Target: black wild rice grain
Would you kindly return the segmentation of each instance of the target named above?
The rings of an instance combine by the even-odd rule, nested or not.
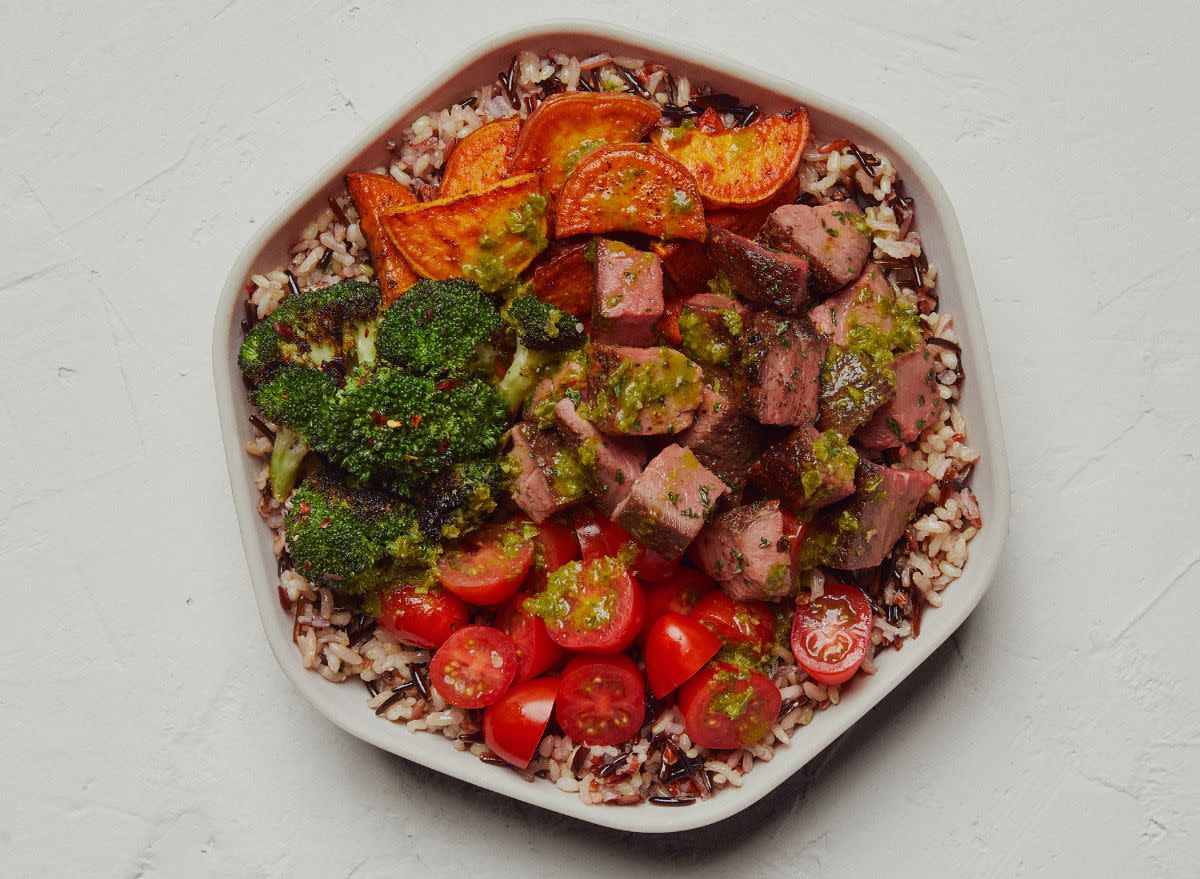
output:
[[[474,109],[478,103],[478,95],[472,95],[458,102],[459,107]]]
[[[393,688],[392,695],[377,707],[375,711],[376,716],[381,716],[391,707],[403,699],[409,689],[413,686],[411,681]]]
[[[712,108],[721,111],[732,111],[736,109],[746,109],[741,107],[740,101],[737,97],[727,93],[700,94],[692,98],[691,104],[702,109]]]
[[[338,221],[345,227],[349,227],[351,224],[345,212],[337,200],[334,196],[329,196],[328,201],[329,205]]]
[[[296,278],[292,271],[289,269],[284,273],[286,273],[288,280],[290,292],[291,295],[299,295],[300,289]]]
[[[856,143],[851,143],[848,148],[858,161],[861,167],[869,174],[873,175],[873,169],[877,167],[881,164],[881,160],[872,154],[863,150]]]
[[[412,683],[417,689],[423,699],[428,699],[429,693],[426,683],[422,678],[420,669],[415,669],[413,673]]]
[[[292,613],[292,602],[285,588],[281,584],[277,588],[277,592],[280,604],[283,610],[288,613]]]
[[[630,755],[628,753],[621,755],[611,762],[605,765],[598,773],[599,778],[607,778],[624,769],[628,763]]]
[[[263,419],[256,414],[249,415],[249,421],[261,435],[269,439],[274,443],[275,433]]]
[[[462,733],[456,738],[460,741],[467,743],[478,743],[483,742],[483,737],[482,732],[478,731],[473,732]]]
[[[318,265],[321,272],[326,272],[328,269],[333,257],[333,250],[328,248],[327,248],[323,256]]]
[[[589,754],[589,749],[579,744],[574,750],[569,760],[569,766],[573,775],[577,777],[579,776],[585,761]]]
[[[631,90],[644,99],[652,99],[649,93],[632,72],[622,67],[617,67],[616,69],[619,76],[629,85]]]
[[[256,306],[248,297],[244,303],[246,319],[243,323],[243,328],[248,328],[247,325],[252,326],[258,321]]]
[[[486,764],[494,766],[509,767],[509,763],[496,755],[489,752],[486,752],[480,755],[479,759]]]
[[[670,796],[653,796],[648,798],[648,802],[655,805],[664,806],[687,806],[696,802],[695,797],[681,796],[672,797]]]
[[[926,343],[951,350],[957,355],[962,355],[962,349],[960,345],[956,343],[937,336],[931,336],[925,339]]]

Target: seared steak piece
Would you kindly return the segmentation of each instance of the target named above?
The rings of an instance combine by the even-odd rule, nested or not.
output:
[[[864,325],[879,329],[884,334],[892,333],[894,325],[894,314],[896,310],[896,293],[884,275],[883,269],[874,263],[869,263],[861,275],[847,288],[814,307],[808,312],[810,320],[818,330],[829,335],[833,344],[844,346],[848,343],[851,329],[856,325]]]
[[[869,353],[833,346],[829,350],[821,370],[818,430],[834,430],[846,436],[852,435],[860,426],[868,421],[877,409],[895,396],[895,377],[891,366],[878,366]]]
[[[717,582],[726,593],[736,600],[782,598],[792,590],[793,580],[792,557],[796,533],[795,526],[782,511],[778,500],[772,499],[734,508],[715,517],[704,529],[696,540],[696,552],[702,567]]]
[[[809,262],[801,255],[770,249],[736,233],[709,225],[708,258],[715,269],[724,273],[737,293],[746,299],[769,306],[783,314],[802,314],[810,299],[806,289],[810,272]]]
[[[808,424],[799,427],[786,438],[768,447],[749,470],[749,481],[770,494],[777,495],[794,513],[805,516],[819,508],[836,502],[850,495],[855,489],[854,478],[858,455],[843,436],[833,431],[820,433]]]
[[[574,448],[582,465],[591,473],[591,491],[596,500],[596,506],[605,516],[611,516],[616,507],[628,495],[634,481],[641,475],[647,456],[645,449],[638,441],[605,437],[590,423],[581,417],[570,399],[562,399],[553,410],[558,430],[566,443]]]
[[[556,434],[538,430],[529,423],[518,423],[510,432],[512,448],[508,455],[518,471],[511,489],[513,500],[535,523],[541,523],[551,515],[583,498],[585,493],[579,473],[579,461]]]
[[[743,309],[737,301],[727,296],[712,294],[695,294],[683,302],[678,319],[682,350],[693,360],[705,366],[727,367],[732,363],[737,338],[743,333]]]
[[[700,463],[720,477],[727,485],[736,486],[741,484],[764,445],[763,430],[758,423],[748,417],[741,404],[740,396],[735,390],[731,381],[713,382],[703,388],[701,402],[692,425],[678,436],[678,442],[693,452]]]
[[[705,519],[718,500],[729,489],[718,477],[701,465],[691,451],[673,443],[662,450],[633,483],[628,495],[612,514],[612,519],[632,534],[644,545],[654,550],[667,559],[679,558],[704,525]]]
[[[765,309],[747,317],[747,326],[739,340],[738,379],[744,387],[746,411],[761,424],[796,425],[812,422],[817,416],[821,371],[829,340],[815,331],[804,316],[786,317]]]
[[[563,362],[556,371],[538,382],[525,405],[525,418],[543,429],[549,428],[553,422],[554,409],[558,402],[568,396],[581,399],[586,386],[586,375],[582,357],[571,356]]]
[[[641,251],[621,242],[601,239],[597,244],[596,259],[596,278],[590,331],[593,341],[616,345],[649,346],[655,340],[654,325],[664,312],[662,266],[656,254]]]
[[[783,205],[771,214],[759,235],[760,242],[771,248],[800,255],[809,262],[808,288],[816,294],[826,295],[846,286],[862,272],[870,251],[871,237],[859,228],[865,223],[862,211],[854,201],[845,200],[817,206],[795,204]]]
[[[835,506],[827,508],[814,521],[801,552],[801,563],[805,566],[827,565],[844,570],[856,570],[878,566],[897,542],[935,480],[928,472],[888,468],[860,458],[856,475],[856,491],[851,497]]]
[[[895,375],[895,397],[876,411],[869,422],[854,435],[863,448],[875,450],[887,449],[914,442],[925,427],[935,422],[945,407],[936,378],[936,355],[923,346],[896,357],[892,367]]]
[[[589,420],[605,433],[636,435],[675,434],[690,426],[701,397],[702,369],[678,351],[666,347],[644,348],[592,344],[587,347],[587,404],[583,411]]]

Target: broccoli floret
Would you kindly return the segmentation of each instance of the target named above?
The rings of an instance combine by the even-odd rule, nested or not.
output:
[[[418,527],[416,513],[412,507],[376,488],[358,490],[348,487],[330,474],[319,471],[307,478],[295,492],[284,524],[288,550],[299,571],[318,585],[325,585],[343,592],[359,594],[370,589],[377,578],[376,566],[390,562],[406,566],[429,568],[439,555],[438,545],[425,540]]]
[[[497,309],[476,284],[456,279],[439,281],[423,280],[412,287],[386,310],[378,333],[377,349],[381,359],[419,374],[442,375],[460,373],[475,353],[477,347],[495,335],[501,324]]]
[[[291,492],[299,466],[310,450],[323,448],[330,433],[330,411],[337,389],[336,384],[324,373],[304,367],[288,366],[277,373],[256,391],[255,400],[262,414],[277,425],[269,471],[269,479],[274,496],[281,500]]]
[[[560,354],[580,346],[587,340],[583,325],[577,318],[533,296],[523,294],[513,299],[505,309],[504,318],[516,332],[517,341],[512,363],[496,388],[512,414],[520,409],[542,373],[560,361]]]
[[[421,500],[418,505],[418,521],[422,533],[430,539],[454,538],[470,531],[484,521],[496,508],[504,479],[499,462],[494,459],[478,459],[459,464],[439,474],[423,490]]]
[[[345,281],[330,286],[301,292],[286,298],[269,318],[258,323],[247,333],[239,353],[239,365],[244,376],[253,384],[258,384],[286,365],[298,365],[316,369],[338,367],[340,372],[373,361],[380,300],[379,287],[360,281]]]
[[[508,425],[503,402],[489,385],[477,379],[450,379],[439,381],[427,376],[414,376],[390,367],[378,365],[354,374],[340,393],[332,410],[331,445],[326,454],[357,479],[365,481],[373,476],[389,476],[399,490],[412,491],[446,467],[494,451]]]

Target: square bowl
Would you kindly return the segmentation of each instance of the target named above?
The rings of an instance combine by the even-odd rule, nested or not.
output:
[[[237,517],[261,620],[270,647],[293,686],[325,717],[359,739],[463,781],[591,823],[636,832],[670,832],[702,827],[741,811],[784,782],[875,705],[942,644],[976,606],[993,577],[1008,529],[1010,486],[990,360],[968,259],[956,215],[942,186],[914,148],[883,123],[836,100],[720,57],[605,25],[575,21],[549,23],[498,36],[470,50],[358,138],[289,200],[251,239],[233,265],[216,309],[213,362],[221,431]],[[377,717],[368,709],[362,688],[333,684],[303,668],[292,640],[292,618],[280,609],[271,534],[258,515],[254,473],[258,465],[243,451],[250,408],[236,363],[245,279],[285,262],[295,233],[325,206],[327,197],[341,191],[344,172],[378,165],[385,154],[385,140],[421,114],[443,108],[494,77],[522,47],[543,53],[551,47],[582,58],[597,51],[652,59],[774,111],[803,103],[810,111],[814,132],[847,137],[886,151],[918,205],[921,240],[938,270],[942,309],[954,315],[969,378],[959,405],[969,428],[971,445],[982,453],[971,482],[987,524],[971,542],[971,556],[963,574],[947,592],[944,605],[923,617],[921,635],[900,652],[889,653],[874,676],[857,676],[833,710],[822,711],[768,762],[758,762],[739,789],[731,787],[681,810],[645,804],[617,808],[589,805],[547,783],[531,783],[452,748],[442,736],[414,733]]]

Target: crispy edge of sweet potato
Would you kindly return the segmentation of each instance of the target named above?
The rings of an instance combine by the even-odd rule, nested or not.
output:
[[[359,214],[359,223],[372,257],[372,263],[380,288],[383,306],[390,304],[417,281],[418,277],[403,255],[382,227],[381,217],[391,209],[417,204],[416,196],[407,187],[388,176],[371,172],[350,172],[345,175],[347,188]]]
[[[507,175],[510,154],[515,146],[522,126],[518,116],[486,123],[457,143],[451,152],[444,168],[439,194],[439,198],[447,198],[483,189],[500,181]]]
[[[586,320],[590,317],[595,281],[595,266],[586,255],[591,242],[582,242],[555,248],[557,252],[547,254],[544,263],[534,265],[529,277],[538,298],[548,302],[561,310]]]

